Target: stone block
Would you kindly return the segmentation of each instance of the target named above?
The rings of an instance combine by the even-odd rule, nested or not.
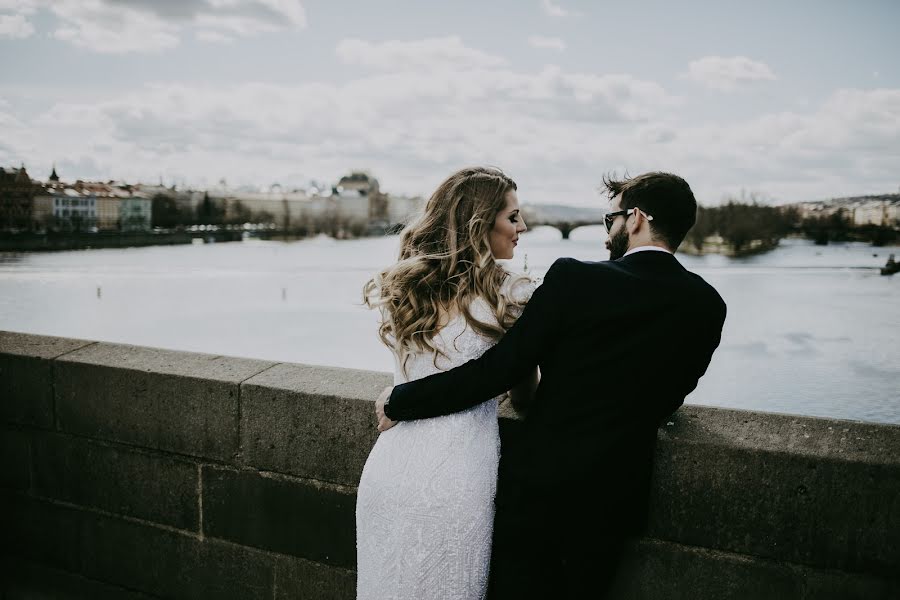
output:
[[[648,530],[652,537],[698,546],[825,568],[877,574],[891,573],[900,563],[900,512],[896,508],[900,492],[900,447],[892,457],[880,445],[898,446],[900,428],[817,419],[692,407],[662,433],[657,451]]]
[[[281,364],[246,381],[241,387],[242,417],[242,455],[244,463],[257,468],[347,485],[357,485],[366,459],[377,437],[374,401],[385,387],[392,384],[392,378],[387,374],[336,368],[315,367],[292,364]]]
[[[700,406],[686,405],[677,411],[660,432],[661,439],[720,444],[749,451],[766,450],[784,452],[819,459],[829,459],[879,464],[900,465],[900,425],[881,424]]]
[[[34,473],[33,494],[168,525],[182,529],[198,531],[199,525],[198,491],[199,477],[197,465],[177,458],[55,433],[35,434],[33,451]]]
[[[228,540],[236,543],[299,557],[333,566],[352,568],[355,564],[355,495],[353,491],[333,485],[278,476],[265,476],[259,473],[204,466],[202,470],[203,504],[203,529],[205,535]]]
[[[893,577],[881,577],[864,575],[835,571],[823,571],[804,568],[798,571],[802,582],[800,600],[895,600],[900,597],[900,574],[895,573]]]
[[[636,540],[629,549],[620,568],[611,597],[620,600],[664,599],[669,600],[762,600],[798,598],[800,582],[788,566],[775,562],[648,539]]]
[[[50,429],[54,426],[53,409],[53,381],[52,360],[61,355],[94,343],[88,341],[0,331],[0,421]]]
[[[27,432],[11,429],[0,429],[0,487],[27,490],[30,485],[30,466],[31,462],[30,451],[30,436]]]
[[[276,581],[275,600],[354,600],[356,596],[356,572],[349,570],[325,565],[293,557],[281,557],[276,566]]]
[[[84,573],[89,577],[123,585],[168,598],[270,599],[273,593],[274,566],[270,557],[246,548],[213,540],[200,540],[194,537],[113,518],[102,518],[88,523],[82,543],[85,552]]]
[[[39,499],[18,497],[5,524],[12,535],[13,544],[4,543],[2,553],[84,576],[90,579],[156,596],[190,599],[269,599],[273,597],[274,558],[254,550],[214,540],[202,540],[195,536],[76,508],[58,505]]]
[[[6,557],[0,569],[0,596],[5,600],[149,600],[156,597],[88,579],[79,575],[45,567],[37,564]]]
[[[94,341],[4,331],[0,331],[0,355],[9,355],[50,360],[77,349],[96,343]]]
[[[71,572],[78,572],[81,564],[80,531],[80,523],[73,510],[55,506],[48,502],[37,500],[10,490],[0,490],[0,530],[3,536],[3,542],[0,546],[0,554],[26,560],[49,567]]]
[[[231,460],[238,451],[238,383],[275,364],[270,362],[172,351],[115,344],[98,343],[66,355],[55,362],[56,402],[60,430],[77,434],[150,448],[225,461]]]

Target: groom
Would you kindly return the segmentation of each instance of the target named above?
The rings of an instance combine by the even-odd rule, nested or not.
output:
[[[605,216],[610,261],[584,262],[564,257],[553,264],[517,322],[493,348],[458,368],[411,382],[384,391],[376,406],[381,431],[398,421],[434,417],[464,410],[509,390],[538,365],[543,376],[524,423],[523,441],[515,463],[506,466],[498,486],[490,590],[490,598],[596,598],[605,596],[615,574],[626,538],[641,532],[645,522],[652,461],[659,423],[679,407],[705,372],[719,340],[727,308],[718,293],[700,277],[686,270],[673,255],[696,219],[696,201],[688,184],[676,175],[654,172],[620,180],[604,179],[613,209]]]

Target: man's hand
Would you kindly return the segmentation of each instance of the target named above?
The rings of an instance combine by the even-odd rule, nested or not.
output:
[[[394,386],[389,386],[384,389],[378,398],[375,403],[375,412],[378,421],[377,428],[379,432],[383,432],[392,427],[397,423],[386,417],[384,411],[384,406],[391,394]]]

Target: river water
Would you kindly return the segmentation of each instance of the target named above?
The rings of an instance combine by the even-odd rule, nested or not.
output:
[[[392,358],[376,337],[377,316],[361,306],[361,286],[377,270],[393,262],[399,241],[396,236],[343,241],[319,238],[287,243],[252,240],[235,243],[0,255],[0,329],[255,358],[386,371],[392,370]],[[892,251],[900,257],[900,247],[878,248],[856,243],[820,247],[803,240],[787,240],[771,253],[740,259],[678,255],[682,263],[715,286],[728,304],[728,316],[721,344],[704,379],[686,401],[690,403],[900,424],[900,274],[885,278],[877,272]],[[584,227],[573,232],[571,240],[561,240],[558,231],[543,227],[523,235],[510,268],[541,275],[559,255],[588,260],[607,259],[603,227]]]

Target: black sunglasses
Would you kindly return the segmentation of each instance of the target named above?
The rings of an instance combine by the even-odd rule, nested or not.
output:
[[[625,216],[629,215],[636,210],[640,212],[648,221],[652,221],[653,217],[645,213],[638,208],[631,208],[608,213],[604,216],[604,223],[609,234],[613,223],[616,217],[625,215]]]

